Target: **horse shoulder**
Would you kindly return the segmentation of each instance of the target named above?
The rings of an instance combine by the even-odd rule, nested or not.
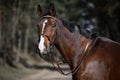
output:
[[[105,62],[102,60],[95,60],[88,62],[84,69],[84,70],[81,75],[80,78],[80,80],[107,80],[109,72],[109,69]]]
[[[79,80],[107,80],[111,78],[111,80],[115,80],[113,79],[119,80],[119,78],[118,74],[120,73],[119,68],[120,70],[120,57],[119,59],[120,53],[120,44],[109,39],[103,38],[102,38],[98,39],[98,40],[94,46],[90,59],[86,61],[86,63],[82,71],[81,77],[80,77],[81,79]]]

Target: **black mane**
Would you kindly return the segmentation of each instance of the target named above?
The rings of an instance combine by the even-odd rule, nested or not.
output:
[[[79,24],[78,26],[76,23],[64,20],[60,18],[60,19],[65,27],[71,32],[75,32],[75,28],[76,26],[79,30],[79,33],[83,35],[87,38],[94,39],[99,36],[99,35],[95,28],[91,29],[93,28],[87,27],[91,30],[87,30],[87,28],[83,27],[85,28],[81,28]]]
[[[80,26],[79,26],[74,22],[67,21],[62,19],[61,17],[60,19],[65,27],[71,32],[74,32],[75,31],[75,27],[78,27],[80,32]]]

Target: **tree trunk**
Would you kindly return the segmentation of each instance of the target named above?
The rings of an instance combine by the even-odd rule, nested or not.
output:
[[[20,8],[21,2],[19,0],[18,4],[18,8],[15,16],[14,17],[13,21],[14,23],[12,29],[12,36],[11,34],[12,38],[12,48],[14,52],[16,51],[15,42],[16,37],[15,39],[16,26],[18,23],[19,18]]]
[[[28,52],[28,42],[29,30],[30,29],[26,28],[25,36],[25,40],[24,49],[24,53],[27,54]]]
[[[21,31],[19,31],[19,35],[18,44],[18,48],[16,58],[16,62],[20,62],[19,61],[21,50],[21,43],[22,45],[21,36]]]
[[[1,5],[0,8],[0,42],[3,42],[2,41],[2,35],[1,30],[2,32],[1,28],[2,29],[1,19],[2,19],[1,11],[2,13],[1,9]],[[1,48],[1,43],[0,44],[0,50]]]
[[[24,48],[24,52],[25,54],[28,53],[28,44],[29,32],[29,28],[28,27],[30,27],[31,25],[30,26],[31,21],[30,18],[27,24],[26,30],[25,35],[25,41]],[[30,0],[28,9],[29,9],[28,15],[29,13],[30,15],[31,4],[32,6],[32,0]]]

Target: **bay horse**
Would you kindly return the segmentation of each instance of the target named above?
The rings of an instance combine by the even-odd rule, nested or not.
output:
[[[40,5],[39,4],[37,10],[39,15],[41,15],[40,21],[39,22],[37,26],[38,28],[39,40],[38,47],[41,55],[42,54],[49,54],[50,50],[50,47],[53,45],[57,46],[56,47],[60,52],[60,53],[64,58],[67,62],[70,67],[71,71],[77,68],[77,69],[72,75],[72,79],[75,80],[120,80],[120,44],[116,42],[111,40],[104,37],[98,37],[94,39],[93,40],[85,37],[84,35],[80,34],[80,32],[77,26],[72,26],[72,29],[70,25],[67,26],[56,14],[56,12],[55,8],[53,4],[51,4],[48,12],[46,13],[44,13]]]

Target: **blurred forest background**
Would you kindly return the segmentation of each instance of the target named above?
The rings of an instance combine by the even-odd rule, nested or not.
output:
[[[56,10],[58,16],[66,20],[68,20],[73,21],[82,26],[83,28],[85,25],[95,27],[101,36],[103,36],[111,39],[115,41],[120,42],[120,1],[118,0],[0,0],[0,66],[3,65],[8,65],[15,68],[22,64],[23,66],[27,67],[27,63],[26,61],[29,55],[30,58],[28,59],[33,60],[37,60],[40,64],[41,60],[39,56],[38,57],[37,48],[37,43],[38,38],[37,31],[37,24],[40,18],[37,14],[37,5],[39,4],[44,8],[42,9],[47,10],[50,2],[54,3]]]

